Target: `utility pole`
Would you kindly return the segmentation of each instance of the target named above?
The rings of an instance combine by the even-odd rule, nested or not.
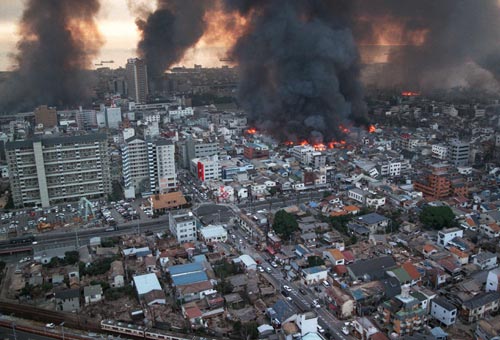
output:
[[[17,340],[16,327],[15,322],[12,322],[12,328],[13,332],[14,340]]]
[[[64,326],[65,322],[63,322],[59,325],[62,327],[62,340],[65,340]]]

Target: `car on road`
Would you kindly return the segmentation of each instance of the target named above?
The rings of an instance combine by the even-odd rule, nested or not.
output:
[[[319,325],[318,324],[317,329],[319,333],[324,333],[325,332],[324,328]]]
[[[329,287],[330,285],[328,281],[324,280],[323,282],[322,280],[322,284],[326,287]]]
[[[288,292],[290,292],[293,290],[287,285],[283,285],[283,289]]]
[[[257,266],[257,270],[262,273],[264,272],[264,268],[262,266],[258,265]]]
[[[272,271],[270,267],[266,267],[266,269],[265,269],[267,273],[271,273]]]
[[[291,301],[293,300],[291,296],[287,296],[286,299],[286,300]]]
[[[317,301],[319,300],[313,300],[311,306],[314,308],[320,308],[321,306],[319,302]]]
[[[242,244],[243,242],[243,240],[241,239],[239,239],[239,243]]]
[[[271,265],[273,268],[277,268],[278,266],[279,265],[275,262],[273,261],[272,260]]]
[[[300,288],[299,291],[302,295],[307,295],[307,292],[304,290],[306,289]]]
[[[50,328],[51,329],[55,328],[55,324],[53,323],[47,323],[45,326],[46,328]]]
[[[343,326],[345,327],[342,327],[342,333],[346,334],[344,335],[349,335],[349,331],[347,327]]]

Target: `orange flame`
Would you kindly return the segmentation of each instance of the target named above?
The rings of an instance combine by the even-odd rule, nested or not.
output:
[[[246,130],[246,133],[254,135],[252,134],[255,134],[257,132],[255,128],[250,128]]]
[[[368,129],[369,134],[370,133],[374,133],[376,131],[376,127],[374,125],[370,125]]]
[[[294,144],[294,142],[292,141],[286,141],[285,140],[284,145],[291,146],[295,145]]]
[[[313,146],[316,151],[325,151],[326,149],[326,145],[321,143],[317,143],[319,144],[314,144]]]
[[[307,140],[304,140],[299,143],[302,147],[303,146],[309,145],[309,144]]]
[[[414,96],[418,96],[421,94],[418,92],[408,91],[404,91],[400,94],[403,96],[411,97]]]

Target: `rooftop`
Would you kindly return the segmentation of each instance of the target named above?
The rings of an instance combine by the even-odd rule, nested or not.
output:
[[[142,295],[147,293],[153,290],[162,290],[161,286],[157,277],[155,273],[149,273],[151,274],[146,274],[142,275],[134,276],[133,281],[134,279],[134,284],[136,288],[138,295]]]

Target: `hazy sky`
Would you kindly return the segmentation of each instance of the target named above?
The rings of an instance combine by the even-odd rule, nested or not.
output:
[[[124,66],[127,58],[135,56],[135,50],[139,35],[135,23],[135,18],[131,16],[127,6],[127,0],[101,0],[101,8],[97,20],[102,35],[105,40],[105,44],[101,50],[101,54],[95,63],[99,63],[100,60],[114,60],[115,64],[108,64],[106,65],[115,68],[119,66]],[[17,30],[17,23],[22,14],[24,1],[20,0],[0,0],[0,70],[7,70],[13,67],[9,54],[15,52],[16,44],[18,39]],[[218,58],[224,54],[224,51],[217,47],[209,49],[202,47],[187,51],[185,60],[185,64],[190,66],[194,63],[201,63],[206,66],[218,64]]]

